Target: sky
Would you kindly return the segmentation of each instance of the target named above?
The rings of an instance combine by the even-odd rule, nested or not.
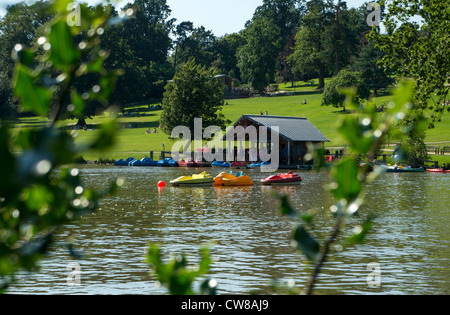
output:
[[[194,26],[198,27],[202,25],[207,29],[212,31],[217,36],[238,32],[244,28],[247,21],[251,19],[257,7],[263,3],[263,0],[166,0],[172,11],[172,16],[179,21],[190,21],[194,22]],[[358,7],[369,0],[363,1],[359,0],[347,0],[348,7]]]
[[[178,22],[187,21],[193,22],[195,27],[199,27],[203,25],[207,30],[211,30],[217,36],[238,32],[244,28],[246,22],[251,19],[256,8],[262,4],[263,0],[166,0],[172,12],[172,17],[177,19]],[[20,2],[16,0],[0,0],[0,16],[4,15],[6,6],[12,4]],[[347,0],[348,7],[358,7],[369,0]],[[121,0],[118,7],[121,7],[130,1]],[[101,2],[98,0],[87,0],[90,4]],[[32,2],[32,0],[26,0],[26,2]],[[86,0],[78,0],[78,2],[82,2]]]

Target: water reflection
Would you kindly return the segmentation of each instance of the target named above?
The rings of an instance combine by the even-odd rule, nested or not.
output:
[[[196,171],[191,169],[133,168],[120,168],[89,166],[80,169],[88,186],[100,189],[118,177],[124,178],[125,184],[117,195],[107,197],[94,215],[84,217],[59,231],[58,242],[64,242],[72,236],[78,248],[88,255],[88,259],[81,261],[81,287],[67,287],[67,264],[73,260],[62,247],[55,247],[49,257],[44,260],[41,272],[35,275],[19,275],[19,282],[11,288],[10,293],[93,294],[164,294],[166,290],[154,286],[155,279],[142,259],[149,242],[162,244],[164,254],[184,252],[192,263],[198,262],[198,248],[210,242],[213,261],[212,276],[217,279],[219,294],[238,294],[252,292],[265,293],[275,277],[285,284],[292,279],[300,286],[309,275],[309,269],[300,255],[291,248],[290,244],[293,221],[278,214],[279,201],[273,193],[288,194],[296,211],[315,210],[318,214],[314,221],[315,235],[322,240],[328,236],[333,220],[328,209],[334,202],[330,193],[323,188],[331,179],[327,173],[303,172],[301,185],[269,187],[259,185],[259,180],[267,175],[256,171],[247,171],[256,184],[249,187],[156,187],[160,180],[167,181]],[[371,212],[378,214],[373,231],[369,235],[366,244],[333,253],[326,265],[317,287],[317,293],[376,294],[449,294],[449,216],[447,210],[450,199],[444,190],[450,183],[450,176],[437,176],[433,174],[394,174],[383,175],[367,187],[366,202],[362,209],[363,214]],[[367,286],[367,265],[373,261],[381,265],[382,283],[380,289]],[[209,169],[213,175],[219,170]]]

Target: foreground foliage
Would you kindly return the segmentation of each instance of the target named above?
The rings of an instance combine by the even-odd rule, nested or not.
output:
[[[64,109],[80,114],[90,101],[105,102],[112,90],[118,73],[105,71],[103,67],[107,54],[99,49],[99,37],[110,13],[100,8],[93,12],[84,12],[80,27],[70,27],[67,22],[67,1],[56,1],[54,8],[58,13],[45,36],[40,37],[37,41],[44,53],[28,48],[18,43],[14,46],[13,55],[15,61],[14,92],[20,103],[22,109],[30,111],[37,115],[51,117],[48,124],[39,128],[12,131],[6,123],[0,122],[0,171],[2,178],[0,185],[0,292],[6,289],[9,283],[14,280],[14,273],[23,268],[34,272],[39,266],[39,261],[48,250],[54,234],[58,227],[95,210],[101,197],[108,193],[112,193],[120,185],[120,181],[113,184],[103,192],[97,192],[84,187],[78,169],[69,167],[75,157],[86,150],[93,149],[101,150],[112,144],[115,131],[115,121],[105,123],[95,140],[83,146],[74,146],[74,135],[54,127]],[[89,92],[79,93],[73,84],[74,80],[90,73],[97,73],[99,79]],[[35,57],[39,54],[41,59]]]

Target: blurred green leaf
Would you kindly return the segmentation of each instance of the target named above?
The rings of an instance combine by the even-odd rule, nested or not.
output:
[[[317,151],[317,155],[315,159],[314,158],[315,167],[316,169],[320,169],[326,167],[327,165],[325,161],[325,149],[323,148],[319,148]]]
[[[105,123],[103,123],[100,127],[100,132],[97,136],[95,140],[90,144],[89,148],[92,149],[104,150],[113,145],[115,141],[115,134],[117,129],[117,125],[115,120],[112,120]]]
[[[41,116],[47,116],[49,109],[49,105],[51,98],[51,92],[47,89],[46,89],[35,84],[35,79],[29,70],[25,66],[18,64],[16,68],[16,76],[14,82],[14,93],[18,96],[21,101],[21,104],[24,110],[31,111]]]
[[[345,247],[357,244],[363,244],[365,241],[366,236],[372,228],[373,224],[373,217],[370,217],[366,219],[364,223],[360,226],[355,227],[351,236],[347,238],[344,242]]]
[[[209,254],[209,249],[203,247],[200,252],[201,256],[199,267],[192,270],[189,270],[187,266],[188,264],[186,257],[182,254],[177,254],[172,260],[167,263],[163,263],[161,255],[161,251],[159,246],[152,244],[149,247],[146,257],[147,262],[152,266],[159,282],[167,287],[171,295],[190,295],[194,294],[192,287],[192,285],[196,278],[208,272],[210,267],[211,261]],[[215,289],[214,282],[207,283],[203,283],[200,288],[200,293],[205,294],[215,294]]]
[[[14,61],[18,62],[27,67],[31,69],[33,69],[35,64],[34,57],[34,53],[31,49],[22,47],[22,49],[18,50],[14,49],[13,52],[13,57]]]
[[[366,154],[371,147],[374,141],[373,134],[370,130],[371,129],[369,124],[365,125],[361,124],[355,117],[346,117],[343,121],[341,125],[338,129],[340,133],[349,144],[349,149],[353,152],[359,154]],[[367,117],[367,121],[371,121]]]
[[[95,6],[91,6],[86,3],[81,3],[80,5],[81,13],[80,11],[81,21],[81,27],[86,30],[92,29],[96,29],[100,27],[107,21],[106,17],[110,16],[111,12],[111,8],[108,6],[103,6],[99,5]]]
[[[28,209],[29,210],[37,212],[42,209],[49,206],[53,200],[53,196],[51,191],[44,185],[34,185],[24,189],[21,194],[21,199],[23,199]]]
[[[209,248],[205,247],[202,247],[200,250],[201,258],[198,271],[198,274],[204,274],[208,272],[209,271],[212,260],[209,253]]]
[[[103,69],[103,64],[106,58],[103,56],[99,56],[87,64],[87,71],[90,72],[95,72],[100,73]]]
[[[57,20],[51,27],[51,31],[49,35],[49,42],[51,45],[50,55],[49,60],[52,61],[54,67],[63,71],[68,72],[71,70],[75,63],[80,57],[80,52],[73,47],[73,39],[71,34],[70,29],[66,21],[62,20]]]
[[[53,7],[57,12],[64,13],[64,14],[67,13],[67,7],[69,3],[73,2],[73,0],[55,0],[54,3]]]
[[[303,226],[299,225],[294,232],[293,238],[296,242],[296,247],[306,256],[308,260],[314,262],[318,260],[320,252],[320,246],[318,242],[307,232]]]
[[[393,114],[396,120],[401,120],[405,116],[407,111],[411,108],[413,100],[414,90],[414,83],[411,81],[407,81],[405,80],[400,82],[399,87],[394,91],[393,96],[393,102],[389,103],[388,108],[389,112]]]
[[[362,189],[361,183],[358,177],[359,174],[359,170],[356,159],[353,157],[346,157],[335,166],[332,171],[333,176],[335,180],[335,184],[331,187],[334,195],[338,200],[343,199],[347,200],[349,202],[357,198]]]
[[[71,91],[71,100],[73,107],[72,114],[75,115],[80,115],[82,114],[85,107],[85,103],[82,97],[80,96],[75,88],[72,88]]]
[[[99,82],[100,90],[98,94],[101,100],[106,101],[111,93],[114,91],[115,86],[119,72],[114,72],[103,75]]]
[[[281,202],[280,211],[282,215],[287,215],[292,217],[296,214],[289,201],[289,199],[288,195],[284,195],[276,194],[276,197],[281,200]]]
[[[83,75],[84,71],[76,71],[80,68],[81,47],[74,47],[73,34],[81,34],[81,29],[74,27],[70,29],[66,22],[67,6],[72,1],[58,0],[53,8],[63,16],[57,16],[51,26],[47,40],[49,52],[41,56],[42,66],[35,67],[36,53],[17,44],[12,56],[16,62],[13,89],[21,104],[22,110],[31,111],[40,116],[45,117],[49,114],[50,106],[54,105],[54,120],[50,126],[22,129],[16,133],[11,132],[9,126],[0,122],[0,267],[0,290],[4,289],[19,269],[35,270],[39,267],[38,262],[48,250],[53,234],[57,227],[67,223],[80,216],[95,211],[101,197],[118,189],[123,181],[117,181],[104,191],[99,193],[83,186],[78,169],[67,168],[79,154],[72,136],[63,129],[54,128],[54,124],[66,106],[65,102],[70,98],[69,114],[82,114],[85,104],[83,98],[76,92],[73,79],[76,75]],[[116,129],[114,121],[105,124],[99,133],[99,137],[93,144],[87,145],[83,149],[94,148],[104,149],[112,143]],[[88,14],[89,18],[96,23],[101,23],[109,17],[100,6]],[[100,80],[103,75],[108,75],[101,67],[105,57],[98,56],[92,62],[90,70],[100,72]],[[100,50],[98,37],[90,34],[85,47],[96,51]],[[114,83],[114,75],[109,75],[103,84]],[[100,96],[105,99],[114,87],[109,85],[105,93]],[[173,264],[169,268],[176,267],[182,270],[182,266]],[[99,36],[104,30],[96,32]]]

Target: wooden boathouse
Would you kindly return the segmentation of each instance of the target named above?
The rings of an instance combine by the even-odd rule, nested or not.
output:
[[[294,167],[305,164],[304,158],[308,151],[308,146],[311,147],[311,143],[315,148],[324,148],[324,144],[329,141],[307,118],[297,117],[276,116],[262,115],[243,115],[233,126],[243,126],[244,130],[249,126],[255,126],[258,131],[261,125],[268,129],[268,144],[271,143],[271,133],[274,132],[273,127],[278,127],[278,133],[280,145],[279,149],[280,155],[280,166],[290,167]],[[313,161],[308,162],[313,164]],[[236,139],[239,137],[236,135]]]

